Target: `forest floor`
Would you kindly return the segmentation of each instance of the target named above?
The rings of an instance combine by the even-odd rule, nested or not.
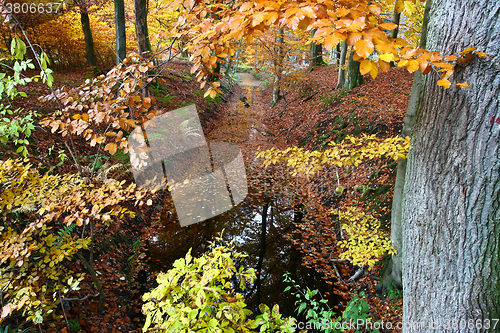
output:
[[[345,135],[367,133],[385,137],[400,134],[411,89],[412,76],[402,69],[395,68],[373,80],[365,75],[365,84],[343,96],[335,88],[338,76],[334,66],[323,66],[312,71],[303,70],[289,76],[283,89],[284,97],[274,108],[270,108],[272,96],[272,86],[267,86],[250,74],[238,73],[240,84],[231,88],[232,92],[214,100],[204,98],[197,82],[189,75],[189,65],[184,63],[173,63],[163,77],[165,81],[163,88],[153,92],[160,107],[166,111],[174,109],[192,102],[197,105],[208,141],[222,141],[235,143],[242,149],[247,167],[263,163],[254,156],[259,149],[280,148],[296,145],[310,149],[324,149],[328,142],[342,140]],[[146,237],[149,225],[143,220],[143,224],[125,223],[120,227],[129,231],[115,230],[113,236],[102,240],[109,249],[97,251],[95,267],[100,273],[107,296],[105,315],[97,313],[97,300],[93,299],[73,304],[67,312],[68,319],[73,322],[74,332],[140,332],[143,321],[140,311],[140,294],[145,290],[138,287],[138,275],[144,265],[133,266],[134,261],[130,261],[131,256],[140,257],[145,249],[130,246],[137,240]],[[348,189],[342,199],[349,202],[360,196],[353,189],[356,184],[368,184],[372,186],[393,181],[394,177],[393,169],[383,173],[373,182],[373,165],[365,168],[361,167],[355,172],[341,174],[340,178],[324,180],[327,185],[335,186],[338,181]],[[36,147],[29,157],[33,162],[55,165],[59,162],[56,154],[48,154],[49,148],[63,149],[63,144],[48,132],[42,131],[34,135]],[[38,83],[22,89],[28,93],[28,98],[19,100],[15,106],[36,110],[46,115],[54,106],[42,104],[37,97],[49,93],[49,89]],[[401,313],[400,302],[387,303],[384,299],[373,297],[370,304],[375,307],[377,319],[394,322],[400,320]],[[85,73],[55,72],[55,88],[80,85],[87,77]],[[44,332],[69,332],[64,322],[59,321],[44,327]],[[76,143],[81,156],[91,156],[96,153],[82,140]],[[82,283],[82,291],[74,297],[94,293],[92,282]],[[373,294],[373,283],[361,281],[356,288],[368,290]],[[322,199],[326,206],[333,206],[339,200],[326,197]],[[58,169],[60,173],[72,171],[69,169]],[[391,204],[386,202],[386,213]]]

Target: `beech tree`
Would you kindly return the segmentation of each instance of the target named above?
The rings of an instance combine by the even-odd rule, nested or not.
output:
[[[92,32],[90,25],[90,21],[88,13],[88,5],[83,1],[79,6],[80,11],[80,15],[83,33],[84,33],[86,49],[86,53],[88,64],[91,66],[97,67],[97,59],[95,53]]]
[[[413,128],[407,168],[402,217],[403,235],[403,280],[404,306],[403,321],[408,322],[437,322],[441,325],[437,331],[443,331],[446,324],[454,332],[498,331],[491,320],[500,317],[500,267],[498,263],[500,236],[500,116],[499,112],[500,78],[500,2],[492,0],[446,0],[432,2],[427,35],[427,48],[442,53],[453,53],[469,45],[477,46],[494,58],[483,59],[470,56],[472,62],[456,70],[456,79],[463,79],[471,86],[466,89],[451,88],[444,90],[436,86],[438,75],[428,76]],[[423,328],[408,327],[403,332],[436,332],[427,326]],[[475,324],[464,327],[465,322]],[[453,326],[453,322],[463,324]]]
[[[117,64],[121,63],[126,57],[126,42],[125,21],[125,17],[124,0],[114,0],[115,23],[116,37],[116,60]]]

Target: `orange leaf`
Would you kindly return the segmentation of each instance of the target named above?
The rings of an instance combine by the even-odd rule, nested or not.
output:
[[[384,72],[388,72],[390,69],[390,63],[388,62],[383,61],[379,61],[379,66],[381,71]]]
[[[374,46],[372,42],[367,40],[361,39],[354,44],[354,47],[358,55],[364,58],[368,58],[370,55],[374,50]]]
[[[445,79],[442,79],[437,82],[438,85],[444,87],[446,89],[447,89],[451,86],[451,82],[449,80]]]
[[[379,6],[373,5],[369,5],[371,6],[368,6],[370,12],[374,14],[379,15],[381,14],[381,8]]]
[[[430,71],[431,73],[432,67],[429,63],[426,68],[422,71],[421,69],[422,74],[425,75],[429,73]]]
[[[394,30],[397,26],[396,24],[390,22],[387,22],[383,23],[377,26],[380,26],[378,27],[384,30],[388,30],[390,31]]]
[[[469,47],[467,48],[461,52],[459,52],[459,54],[464,55],[468,54],[477,49],[477,47]]]
[[[339,37],[335,34],[331,34],[325,38],[324,45],[327,50],[331,50],[337,46],[341,39],[340,37]]]
[[[108,143],[105,147],[104,149],[109,151],[110,154],[113,155],[116,153],[117,149],[117,145],[114,143]]]
[[[350,33],[347,38],[347,44],[350,45],[354,45],[357,41],[361,40],[362,36],[362,34],[360,33]]]
[[[145,108],[148,109],[151,107],[151,98],[149,97],[145,97],[142,103]]]
[[[419,69],[419,62],[416,60],[409,60],[407,66],[406,66],[408,71],[411,73],[412,73]]]
[[[486,55],[486,53],[484,52],[475,52],[475,53],[477,56],[482,58],[485,59]]]
[[[456,85],[462,88],[464,88],[469,87],[468,83],[464,82],[462,83],[457,83]]]

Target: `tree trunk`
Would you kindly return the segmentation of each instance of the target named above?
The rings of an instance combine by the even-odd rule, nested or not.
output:
[[[391,31],[390,37],[395,38],[397,38],[399,30],[399,26],[401,13],[399,13],[397,9],[396,3],[395,1],[395,6],[392,19],[392,22],[398,25],[395,29]]]
[[[401,222],[402,216],[403,190],[404,189],[407,163],[407,159],[399,159],[397,167],[397,173],[394,190],[391,213],[391,244],[395,247],[397,254],[391,257],[391,261],[385,271],[382,281],[376,288],[380,291],[385,290],[390,283],[398,289],[402,289],[402,276],[403,264],[401,252],[402,250],[402,239],[403,239]],[[422,101],[425,82],[425,76],[418,70],[414,75],[411,95],[408,106],[401,135],[402,137],[411,136],[412,127],[414,123],[415,115]],[[427,28],[432,0],[428,0],[426,4],[423,21],[421,34],[420,47],[426,48],[427,34]]]
[[[354,50],[350,54],[349,60],[347,68],[346,80],[345,83],[343,87],[343,91],[349,91],[358,86],[363,84],[364,82],[363,77],[360,72],[359,70],[360,64],[359,62],[354,60],[353,58],[354,54]]]
[[[147,20],[148,7],[147,0],[134,0],[134,11],[135,25],[138,47],[138,53],[141,55],[147,51],[151,52],[151,45],[149,39],[148,31]]]
[[[114,0],[115,21],[116,39],[116,58],[117,64],[121,63],[126,57],[126,44],[125,23],[125,19],[124,0]]]
[[[284,32],[283,28],[278,30],[277,44],[276,57],[274,65],[275,65],[275,80],[273,90],[273,94],[272,107],[274,107],[278,102],[281,96],[282,77],[283,65],[283,58]]]
[[[261,288],[262,268],[266,250],[266,246],[267,224],[267,216],[269,208],[269,202],[266,202],[263,207],[262,219],[261,230],[261,239],[259,259],[255,270],[257,277],[256,283],[257,295],[256,294],[257,300],[257,304],[261,304]]]
[[[310,63],[310,67],[312,70],[315,66],[316,67],[324,65],[324,62],[322,56],[322,44],[317,44],[313,42],[310,45],[310,54],[311,58]],[[317,29],[313,29],[311,34],[313,37]]]
[[[342,41],[342,49],[340,57],[339,71],[338,78],[338,82],[336,88],[336,89],[340,89],[344,87],[345,81],[345,69],[343,68],[345,64],[346,57],[347,51],[347,45],[346,41]]]
[[[87,9],[83,4],[80,8],[80,12],[82,28],[84,35],[85,42],[86,48],[86,53],[87,61],[90,66],[97,67],[97,59],[95,54],[94,47],[92,32],[90,26],[90,22],[88,14]]]
[[[472,44],[495,58],[481,59],[475,56],[467,65],[457,68],[452,78],[454,82],[467,82],[471,87],[464,89],[454,86],[446,90],[438,86],[439,74],[429,74],[424,90],[424,98],[416,115],[409,155],[403,205],[403,294],[404,298],[403,319],[407,326],[402,332],[444,332],[447,325],[454,332],[480,332],[486,330],[474,325],[491,323],[489,331],[498,331],[499,326],[490,320],[500,317],[500,203],[500,125],[494,121],[500,116],[498,97],[500,93],[500,2],[493,0],[442,0],[433,2],[430,14],[427,47],[446,55],[455,54]],[[407,327],[412,322],[440,324],[438,329]],[[457,324],[468,323],[467,328]]]

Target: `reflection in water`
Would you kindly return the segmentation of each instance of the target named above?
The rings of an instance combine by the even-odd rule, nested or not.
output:
[[[326,282],[311,270],[301,265],[302,255],[283,235],[293,233],[294,223],[300,223],[303,212],[305,197],[299,199],[277,194],[271,190],[277,186],[266,186],[258,181],[254,177],[250,177],[249,183],[255,185],[249,189],[249,195],[242,203],[231,210],[204,222],[195,224],[185,227],[181,227],[176,217],[173,204],[167,205],[163,208],[161,217],[162,227],[156,234],[150,236],[149,245],[151,260],[151,270],[156,271],[166,271],[171,268],[174,261],[179,258],[184,257],[188,250],[192,247],[192,254],[197,257],[207,250],[208,243],[216,234],[224,229],[224,239],[228,241],[234,239],[239,251],[249,255],[242,264],[247,268],[253,267],[259,273],[259,277],[254,284],[249,286],[245,292],[249,307],[255,314],[259,303],[264,303],[269,305],[278,304],[282,312],[288,316],[293,315],[296,298],[287,293],[283,293],[285,286],[283,282],[283,274],[291,271],[291,276],[300,286],[326,291]],[[292,190],[284,193],[294,193]]]

